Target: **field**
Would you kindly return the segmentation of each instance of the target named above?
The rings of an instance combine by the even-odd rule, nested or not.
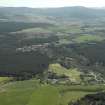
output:
[[[74,41],[79,43],[88,42],[96,41],[100,41],[104,40],[104,38],[100,36],[96,35],[98,36],[94,35],[90,35],[86,34],[88,35],[82,35],[78,37],[75,38]]]
[[[28,105],[36,105],[34,104],[39,105],[44,105],[42,104],[46,105],[49,105],[50,102],[50,105],[59,105],[60,98],[59,91],[55,88],[57,87],[49,86],[43,86],[35,90],[31,96],[30,100],[29,101]]]
[[[78,86],[80,85],[75,86],[71,86],[57,85],[40,84],[38,80],[34,79],[33,80],[29,80],[21,81],[10,82],[1,86],[0,91],[0,105],[49,105],[50,102],[50,105],[67,105],[69,102],[77,100],[87,94],[95,93],[99,91],[103,91],[105,90],[105,86],[103,85],[98,86],[100,85],[90,86]]]
[[[3,84],[13,80],[13,78],[11,77],[0,77],[0,84]]]
[[[80,70],[79,72],[77,68],[73,68],[67,69],[63,67],[59,64],[52,64],[50,65],[49,66],[49,70],[54,73],[56,73],[59,77],[61,75],[65,75],[72,79],[73,80],[80,82],[81,81],[80,76]]]

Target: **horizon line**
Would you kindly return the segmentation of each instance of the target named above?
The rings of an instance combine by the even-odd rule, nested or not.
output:
[[[0,8],[33,8],[37,9],[37,8],[41,9],[54,8],[65,8],[74,7],[78,7],[91,8],[105,8],[104,6],[98,7],[92,7],[79,5],[75,5],[73,6],[64,6],[52,7],[36,7],[24,6],[0,6]]]

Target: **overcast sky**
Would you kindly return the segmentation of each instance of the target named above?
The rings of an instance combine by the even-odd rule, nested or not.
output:
[[[0,6],[7,6],[12,7],[10,6],[23,7],[36,7],[34,8],[43,7],[57,7],[72,6],[78,6],[93,7],[104,7],[105,5],[105,0],[0,0]]]

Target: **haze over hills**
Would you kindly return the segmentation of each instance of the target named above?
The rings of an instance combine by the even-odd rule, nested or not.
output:
[[[78,67],[80,67],[84,65],[88,65],[88,63],[93,66],[97,62],[103,63],[104,61],[103,57],[101,57],[103,52],[99,52],[101,55],[97,58],[96,59],[97,54],[98,54],[96,50],[97,47],[101,48],[96,44],[94,46],[95,41],[99,44],[104,44],[104,42],[100,42],[105,40],[104,31],[105,9],[99,9],[89,8],[78,6],[74,6],[76,7],[72,7],[52,8],[37,8],[17,7],[1,7],[0,10],[0,38],[1,36],[0,43],[1,55],[4,62],[4,65],[8,63],[9,67],[10,65],[11,70],[19,63],[15,58],[17,59],[16,51],[19,51],[25,52],[29,54],[29,56],[31,56],[35,53],[30,54],[29,52],[37,51],[37,45],[41,45],[38,49],[39,53],[43,53],[46,57],[46,52],[48,57],[50,57],[51,63],[53,59],[54,56],[56,60],[53,62],[57,63],[58,59],[62,59],[63,56],[65,60],[65,62],[60,61],[65,64],[67,56],[72,57],[77,61],[75,61],[75,65],[73,64],[69,64],[66,66],[74,65],[74,66],[78,65]],[[17,64],[9,64],[6,59],[4,55],[8,53],[9,55],[10,53],[9,59],[8,59],[10,63],[14,62],[15,59],[16,63]],[[56,47],[58,48],[62,47],[62,53],[59,57],[58,55],[59,51],[55,51]],[[87,59],[85,64],[81,64],[77,63],[81,58],[84,62],[84,58]],[[96,56],[91,57],[91,54],[93,55],[93,50],[90,49],[93,45],[94,47]],[[89,48],[90,53],[91,53],[90,55],[83,49],[88,48]],[[82,44],[81,46],[81,43],[90,43],[90,42],[94,44],[92,45],[88,45]],[[18,66],[21,70],[22,63]],[[2,66],[5,72],[5,70],[9,71],[3,66]],[[64,47],[65,45],[66,49],[65,52],[63,47],[63,45]],[[49,63],[48,58],[47,59],[46,65],[47,64]],[[70,55],[69,55],[65,53],[69,53],[70,51]],[[21,58],[21,56],[22,56],[20,52],[19,53]],[[52,49],[52,43],[54,44]],[[81,56],[83,52],[84,56]],[[13,54],[15,56],[11,57]],[[13,60],[11,59],[10,58],[13,58]],[[80,48],[77,47],[80,46]],[[47,43],[48,45],[45,44]],[[73,44],[75,45],[70,45]],[[1,63],[2,65],[2,60]]]
[[[101,100],[100,96],[104,96],[105,93],[98,94],[94,95],[88,95],[86,94],[93,94],[93,93],[105,91],[105,8],[88,8],[80,6],[75,6],[73,7],[49,8],[38,8],[16,7],[0,7],[0,105],[37,105],[49,105],[50,102],[53,105],[81,105],[81,102],[88,104],[88,100],[90,105],[92,101],[98,105],[101,105],[101,103],[104,103],[104,99]],[[89,97],[93,97],[91,102]],[[94,99],[95,96],[98,99]],[[77,101],[76,103],[73,101]],[[84,97],[86,95],[88,96]]]
[[[31,21],[32,19],[35,20],[32,18],[35,18],[35,16],[39,16],[52,17],[50,16],[57,17],[73,19],[85,19],[83,20],[92,19],[103,18],[105,15],[105,10],[103,9],[99,9],[89,8],[78,6],[74,6],[76,7],[69,7],[53,8],[35,8],[19,7],[2,7],[0,8],[0,12],[1,16],[0,14],[1,19],[7,19],[11,21],[15,19],[13,18],[16,18],[18,22],[18,20],[22,21],[20,20],[24,19],[22,20],[27,19],[28,21],[29,17]]]

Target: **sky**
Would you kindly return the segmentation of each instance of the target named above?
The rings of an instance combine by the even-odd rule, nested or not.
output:
[[[78,6],[93,7],[105,7],[105,0],[0,0],[0,6],[15,7],[27,7],[38,8],[42,8],[45,7],[43,8],[48,7],[58,7],[73,6]]]

